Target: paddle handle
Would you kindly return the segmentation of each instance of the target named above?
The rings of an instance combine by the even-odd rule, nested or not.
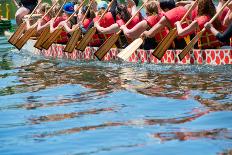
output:
[[[64,0],[64,2],[60,8],[57,14],[54,19],[54,21],[57,19],[63,8],[63,7],[67,1],[68,0]]]
[[[183,17],[180,22],[180,23],[184,22],[184,21],[189,15],[196,6],[199,0],[196,0],[188,10]]]
[[[29,17],[28,18],[29,20],[38,8],[39,6],[42,2],[41,0],[36,6],[32,12],[31,13]]]
[[[115,0],[112,0],[108,5],[106,9],[98,20],[97,22],[101,22],[99,21],[102,20],[104,16],[108,11],[109,9],[112,5]]]
[[[133,19],[141,10],[146,4],[148,1],[148,0],[144,3],[143,4],[136,12],[129,20],[129,22],[128,20],[125,25],[126,27],[129,23],[130,25],[130,23]],[[119,34],[123,31],[121,30],[120,30],[116,33]]]
[[[88,13],[90,9],[92,4],[93,4],[94,0],[91,0],[89,4],[89,5],[88,9],[87,9],[85,14],[82,20],[81,19],[81,23],[83,23],[85,19],[86,18]]]
[[[214,16],[209,22],[212,23],[213,23],[213,22],[219,15],[224,9],[231,1],[232,0],[228,0],[222,7],[218,12],[217,10],[217,12]]]
[[[212,24],[214,21],[224,9],[231,1],[232,0],[228,0],[222,7],[218,12],[217,10],[217,12],[209,22],[210,23]],[[205,26],[201,31],[205,32],[204,31],[206,30]]]
[[[51,7],[42,17],[43,20],[48,14],[55,6],[58,2],[58,0],[51,6]]]
[[[148,1],[148,0],[144,3],[143,4],[136,12],[129,20],[129,21],[126,22],[125,26],[127,26],[133,19],[141,10],[146,4]]]
[[[77,10],[72,13],[72,15],[65,21],[67,22],[72,19],[75,14],[76,13],[77,13],[84,4],[86,0],[83,0],[81,4],[78,6]]]

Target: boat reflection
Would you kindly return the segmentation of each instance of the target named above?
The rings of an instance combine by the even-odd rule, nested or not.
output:
[[[14,93],[37,92],[51,88],[64,85],[79,85],[84,88],[88,88],[83,92],[76,94],[59,96],[51,101],[44,101],[40,100],[41,96],[27,96],[25,103],[19,104],[7,108],[14,108],[31,110],[75,104],[86,104],[92,100],[94,101],[103,98],[112,93],[118,91],[125,90],[152,97],[164,97],[169,99],[184,100],[195,100],[204,107],[197,109],[190,109],[188,112],[177,118],[156,118],[154,117],[148,118],[121,120],[109,122],[102,122],[96,125],[85,126],[55,131],[51,133],[42,133],[33,136],[41,138],[66,134],[71,134],[85,131],[122,126],[147,126],[171,124],[181,124],[193,121],[211,112],[220,111],[232,111],[232,105],[230,100],[231,96],[231,79],[230,75],[220,74],[213,72],[204,72],[190,73],[171,69],[157,72],[151,71],[148,69],[141,69],[130,67],[121,66],[117,67],[104,67],[89,65],[61,65],[58,61],[52,62],[53,61],[42,60],[20,68],[18,75],[21,83],[10,87],[11,92],[7,92],[7,89],[1,89],[0,91],[6,93]],[[92,108],[80,111],[72,111],[68,113],[50,114],[39,116],[34,116],[28,119],[29,124],[39,124],[47,122],[55,122],[88,115],[95,115],[107,112],[116,113],[124,108],[120,105],[116,106],[108,105],[105,107]],[[159,138],[163,141],[174,139],[184,140],[198,138],[213,138],[225,132],[230,132],[223,129],[214,129],[216,130],[189,132],[184,132],[180,131],[168,133],[153,133],[153,137]],[[223,77],[223,80],[219,80]]]
[[[34,118],[36,117],[30,119],[30,122],[33,124],[39,124],[44,122],[61,121],[67,119],[75,118],[76,117],[80,117],[86,115],[95,115],[105,112],[116,112],[116,109],[114,108],[101,108],[97,109],[92,109],[84,111],[78,112],[73,112],[65,114],[55,114],[51,115],[41,116],[37,118]]]

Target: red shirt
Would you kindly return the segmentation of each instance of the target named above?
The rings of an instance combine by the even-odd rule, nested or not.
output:
[[[164,13],[164,14],[166,18],[170,23],[172,27],[175,27],[175,22],[180,21],[186,13],[187,11],[187,9],[182,6],[181,6],[174,8]]]

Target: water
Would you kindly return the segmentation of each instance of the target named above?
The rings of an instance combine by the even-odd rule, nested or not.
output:
[[[232,94],[232,79],[232,66],[204,66],[188,65],[190,66],[140,64],[118,63],[114,62],[108,63],[94,61],[88,62],[79,62],[63,60],[50,60],[24,52],[19,52],[8,44],[5,37],[0,37],[0,44],[0,155],[39,155],[43,154],[68,155],[75,155],[106,154],[116,155],[120,154],[147,155],[219,155],[232,154]]]

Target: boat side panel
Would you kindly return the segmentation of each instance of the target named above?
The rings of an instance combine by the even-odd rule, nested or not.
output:
[[[170,50],[166,51],[166,52],[161,60],[159,60],[155,57],[152,54],[153,50],[149,50],[147,51],[140,49],[139,49],[131,55],[131,57],[126,61],[136,63],[138,62],[143,63],[147,63],[162,64],[160,63],[169,64],[200,64],[217,65],[232,64],[232,50],[228,49],[218,49],[200,50],[194,49],[193,51],[186,55],[186,56],[181,62],[179,59],[178,54],[182,51],[180,50]],[[53,44],[48,50],[43,50],[41,51],[33,47],[33,46],[35,42],[34,40],[30,40],[24,47],[25,50],[31,51],[35,54],[41,54],[46,57],[49,58],[71,59],[74,60],[97,60],[97,59],[94,54],[98,48],[94,47],[87,47],[84,52],[76,50],[75,49],[72,53],[68,53],[63,51],[64,47],[64,45],[57,44]],[[112,48],[105,56],[103,60],[106,61],[118,60],[117,54],[120,52],[117,48]]]

